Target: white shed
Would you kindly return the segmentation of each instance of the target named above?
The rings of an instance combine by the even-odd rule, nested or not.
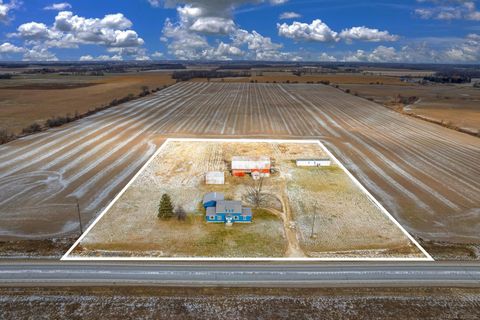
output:
[[[220,185],[225,184],[225,177],[224,172],[218,171],[210,171],[212,172],[207,172],[205,175],[205,183],[208,185]]]
[[[331,166],[331,160],[329,159],[297,159],[296,161],[296,165],[300,167],[324,167]]]

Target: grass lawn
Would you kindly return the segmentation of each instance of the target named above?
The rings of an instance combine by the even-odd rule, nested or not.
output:
[[[235,224],[229,228],[222,223],[218,224],[204,222],[204,215],[190,214],[186,221],[179,221],[175,219],[154,221],[156,226],[155,233],[150,236],[141,235],[138,239],[132,238],[132,242],[126,243],[119,242],[107,243],[84,244],[81,249],[87,249],[83,253],[88,255],[89,250],[100,250],[115,251],[115,256],[130,256],[131,252],[141,250],[152,256],[164,256],[173,257],[177,256],[188,257],[263,257],[267,256],[276,257],[283,257],[287,247],[282,221],[274,215],[264,210],[254,210],[254,222],[247,224]],[[146,243],[140,239],[152,239],[156,240]]]

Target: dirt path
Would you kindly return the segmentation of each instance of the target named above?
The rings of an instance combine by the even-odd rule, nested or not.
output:
[[[283,196],[278,198],[282,205],[282,211],[277,210],[273,208],[262,208],[274,214],[282,219],[284,225],[284,229],[287,240],[288,246],[286,253],[286,257],[307,257],[303,251],[300,246],[297,233],[290,208],[287,200],[286,202]]]

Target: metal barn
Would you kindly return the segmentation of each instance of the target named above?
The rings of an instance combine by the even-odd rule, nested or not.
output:
[[[271,161],[269,157],[264,156],[254,157],[238,156],[234,156],[232,159],[231,170],[232,168],[232,175],[241,177],[247,175],[245,174],[250,174],[254,173],[262,177],[266,177],[270,176],[271,168]]]
[[[324,167],[331,166],[331,160],[329,159],[300,159],[296,160],[296,165],[300,167]]]

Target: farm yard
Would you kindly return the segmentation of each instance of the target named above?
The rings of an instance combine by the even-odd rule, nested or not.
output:
[[[295,164],[296,159],[315,158],[328,159],[328,155],[316,141],[295,142],[287,140],[280,142],[257,140],[215,140],[199,141],[167,140],[159,152],[86,235],[81,240],[69,257],[190,257],[267,258],[278,257],[301,258],[311,257],[324,258],[340,257],[367,258],[426,258],[416,246],[368,197],[347,175],[336,163],[325,167],[300,167]],[[253,207],[253,222],[246,224],[235,223],[229,227],[223,223],[212,224],[205,221],[205,211],[201,206],[203,196],[210,192],[221,192],[228,199],[240,201]],[[251,176],[238,177],[230,173],[229,164],[237,156],[252,158],[267,157],[275,164],[273,174],[261,180],[262,201],[258,206],[251,202],[251,188],[258,185]],[[159,199],[163,193],[171,197],[175,207],[184,209],[188,215],[186,221],[173,219],[157,219]],[[210,185],[205,183],[204,174],[211,171],[223,172],[227,176],[225,184]]]
[[[347,94],[328,86],[309,84],[196,83],[186,82],[177,84],[145,98],[114,107],[65,126],[23,138],[0,147],[0,236],[1,240],[40,239],[79,234],[79,224],[76,206],[77,199],[84,226],[90,221],[112,200],[167,137],[201,137],[316,138],[321,140],[408,231],[425,242],[443,242],[469,246],[479,244],[480,186],[480,139],[400,114],[369,101]],[[443,257],[441,247],[435,246],[436,255]]]

